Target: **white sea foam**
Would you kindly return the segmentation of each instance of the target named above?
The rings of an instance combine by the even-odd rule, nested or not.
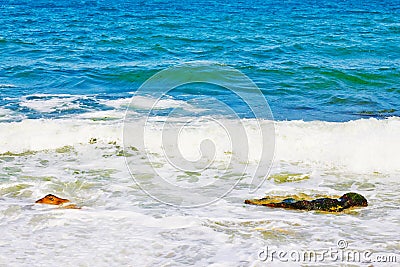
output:
[[[121,98],[113,100],[103,100],[101,99],[97,101],[102,104],[113,108],[117,111],[123,111],[125,112],[128,107],[131,116],[135,110],[145,111],[156,110],[175,109],[179,109],[187,111],[188,113],[193,112],[200,112],[205,110],[194,106],[190,104],[185,101],[177,100],[170,98],[155,99],[151,97],[145,96],[134,96],[130,98]],[[125,115],[123,113],[122,117]]]
[[[76,118],[81,119],[90,119],[94,121],[98,121],[117,120],[123,120],[123,119],[125,115],[125,110],[121,110],[116,109],[112,110],[106,110],[87,112],[75,115]]]
[[[121,129],[117,123],[106,123],[102,121],[80,120],[64,119],[54,120],[37,119],[39,120],[24,120],[20,122],[0,123],[0,140],[1,152],[13,152],[38,151],[49,149],[54,149],[65,146],[73,146],[77,144],[84,144],[89,142],[93,138],[101,142],[117,141],[121,143]]]
[[[313,122],[294,121],[286,122],[277,122],[277,144],[276,159],[291,162],[313,163],[315,165],[331,166],[333,168],[341,168],[356,172],[396,172],[400,171],[400,158],[398,154],[400,150],[400,144],[399,140],[400,132],[400,120],[397,116],[385,120],[369,119],[364,119],[342,123],[326,122],[319,121]]]
[[[171,98],[167,98],[155,99],[150,97],[140,96],[135,96],[131,98],[130,98],[128,103],[131,108],[138,109],[150,110],[155,110],[159,109],[160,110],[165,109],[176,108],[180,108],[191,111],[202,110],[187,103],[187,101],[180,100],[176,100]]]
[[[52,95],[48,94],[37,94],[33,95],[23,96],[19,105],[25,107],[35,110],[39,112],[48,113],[58,111],[62,111],[74,109],[79,109],[80,107],[79,103],[73,103],[77,100],[86,97],[82,96],[65,94]],[[32,97],[34,99],[28,99]]]
[[[275,161],[318,166],[325,168],[340,169],[357,173],[370,173],[375,172],[386,173],[399,172],[400,160],[398,153],[400,146],[398,139],[400,135],[400,118],[393,117],[385,120],[365,119],[341,123],[315,121],[311,122],[295,121],[283,121],[275,123],[276,139]],[[91,138],[95,138],[99,143],[116,142],[122,146],[122,125],[121,117],[122,113],[114,114],[114,111],[98,114],[91,119],[25,120],[20,122],[0,123],[0,153],[9,152],[37,151],[58,148],[66,145],[87,144]],[[214,146],[213,156],[216,160],[225,161],[237,156],[236,151],[232,151],[232,132],[237,132],[234,127],[245,127],[247,132],[246,140],[249,145],[249,152],[239,160],[257,161],[260,154],[260,134],[257,130],[257,120],[246,120],[236,121],[221,119],[217,122],[192,118],[193,123],[183,124],[172,120],[168,121],[169,127],[162,128],[164,121],[157,122],[151,127],[146,128],[145,135],[145,141],[147,152],[156,153],[162,155],[166,147],[162,135],[174,128],[181,128],[178,138],[178,148],[186,160],[195,160],[201,156],[201,146],[204,140],[209,140]],[[128,125],[134,129],[139,129],[144,120],[139,118]],[[228,131],[222,126],[230,125]],[[268,122],[261,121],[261,125]]]
[[[118,98],[120,99],[110,100],[100,100],[99,102],[107,106],[112,107],[116,109],[126,109],[129,105],[130,101],[131,103],[131,98]]]
[[[4,121],[8,121],[21,120],[26,118],[26,116],[24,114],[18,113],[6,108],[0,107],[0,122]]]
[[[12,112],[8,109],[7,109],[0,107],[0,118],[6,116],[10,114]]]

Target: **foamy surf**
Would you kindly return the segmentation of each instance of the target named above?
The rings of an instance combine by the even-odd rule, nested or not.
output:
[[[303,163],[341,169],[357,173],[370,173],[374,172],[389,173],[398,173],[400,170],[400,157],[396,156],[400,148],[400,142],[397,140],[400,133],[400,119],[397,117],[392,117],[384,120],[370,119],[363,119],[341,123],[327,122],[318,121],[312,122],[295,121],[287,122],[276,122],[277,136],[277,150],[275,155],[277,160]]]
[[[274,158],[275,162],[282,162],[344,172],[361,173],[372,173],[377,172],[385,174],[398,173],[400,164],[398,153],[400,146],[398,139],[400,135],[400,118],[392,117],[384,120],[368,119],[339,123],[316,121],[311,122],[297,121],[285,121],[275,122],[276,142]],[[123,122],[121,117],[123,113],[101,111],[77,116],[86,118],[66,119],[49,119],[23,120],[19,122],[0,122],[0,153],[18,154],[48,150],[53,150],[67,146],[75,147],[81,145],[81,150],[95,141],[98,147],[112,143],[122,146],[123,139],[122,132]],[[215,159],[221,161],[229,160],[236,155],[232,155],[229,133],[225,132],[220,125],[207,120],[202,125],[201,120],[196,119],[197,124],[192,125],[180,135],[178,147],[188,159],[193,160],[199,157],[201,141],[208,139],[216,144]],[[230,124],[236,127],[247,127],[247,139],[249,150],[244,159],[238,157],[238,161],[247,161],[257,164],[259,153],[260,135],[255,129],[258,123],[271,123],[266,121],[250,119],[245,119],[235,122],[229,119],[220,118],[221,124]],[[163,118],[155,123],[153,128],[146,128],[146,141],[148,152],[161,154],[164,148],[162,138]],[[134,121],[129,123],[131,128],[137,128],[144,123],[143,118],[139,117]],[[169,121],[171,127],[182,127],[182,121]]]
[[[59,95],[39,94],[31,95],[22,97],[19,105],[39,112],[45,113],[60,112],[68,110],[78,109],[82,107],[77,101],[81,99],[85,99],[84,96],[71,95],[67,94],[62,95],[58,94]]]
[[[58,254],[57,259],[75,265],[90,262],[99,266],[118,264],[163,265],[183,262],[188,265],[236,265],[242,261],[248,265],[260,263],[259,252],[264,248],[301,251],[311,248],[336,249],[338,240],[345,238],[353,249],[370,250],[376,253],[395,253],[399,250],[396,242],[388,243],[388,236],[397,231],[400,200],[398,194],[399,159],[396,155],[399,148],[400,118],[392,117],[384,120],[364,119],[340,123],[317,121],[274,121],[275,139],[274,161],[267,177],[258,190],[250,193],[249,181],[257,166],[260,150],[259,124],[271,125],[271,121],[251,119],[234,119],[218,116],[212,120],[208,117],[151,117],[146,132],[146,147],[125,144],[123,135],[125,110],[130,101],[123,99],[106,103],[114,109],[78,113],[68,118],[46,119],[27,119],[0,123],[0,162],[2,170],[0,192],[0,224],[4,234],[0,241],[3,253],[16,255],[18,261],[0,256],[0,264],[28,264],[32,261],[49,264],[55,260],[49,257],[49,252]],[[244,199],[268,196],[306,195],[310,197],[327,196],[339,196],[349,191],[359,192],[369,200],[369,206],[338,215],[332,215],[244,206]],[[242,180],[224,196],[215,202],[197,209],[181,209],[158,202],[142,191],[142,187],[152,188],[150,193],[174,203],[182,196],[173,191],[165,191],[151,170],[174,184],[186,188],[212,184],[202,191],[206,199],[213,198],[218,191],[212,185],[218,179],[227,184],[234,184],[242,176]],[[166,148],[161,134],[182,126],[177,145],[170,149],[179,149],[186,160],[195,161],[203,156],[202,142],[207,139],[214,143],[213,166],[195,171],[179,170],[170,165],[163,152]],[[81,206],[82,210],[66,210],[33,203],[50,192]],[[249,149],[247,154],[234,154],[229,133],[239,132],[239,128],[244,128]],[[128,117],[129,128],[140,129],[146,118],[140,111],[152,108],[143,104]],[[92,251],[96,256],[79,254],[93,243],[102,244]],[[53,243],[62,243],[62,247],[53,247]],[[322,219],[324,231],[319,231]],[[181,108],[181,103],[177,102],[174,107]],[[133,166],[129,171],[126,162]],[[70,254],[79,255],[71,259]],[[162,128],[167,120],[168,127]],[[224,125],[232,131],[225,131]]]

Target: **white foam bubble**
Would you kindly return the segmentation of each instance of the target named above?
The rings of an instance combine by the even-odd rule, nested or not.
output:
[[[11,121],[20,120],[26,118],[26,117],[24,114],[18,113],[9,109],[1,107],[0,108],[0,122],[3,121]]]
[[[125,110],[100,110],[102,111],[97,111],[87,112],[80,114],[75,115],[75,118],[82,119],[88,119],[101,121],[114,120],[121,120],[124,118],[125,114]]]
[[[112,107],[116,109],[126,109],[129,105],[130,101],[131,103],[131,98],[118,98],[120,99],[108,100],[99,100],[99,102],[107,106]]]
[[[6,109],[2,107],[0,107],[0,117],[3,117],[8,115],[12,113],[11,112],[9,109]]]
[[[35,110],[39,112],[49,113],[57,111],[62,111],[74,109],[79,109],[80,107],[79,103],[75,103],[73,102],[85,96],[70,95],[64,94],[55,95],[45,94],[33,94],[35,95],[30,95],[22,97],[20,104],[20,106],[26,107]],[[32,97],[34,99],[28,99]]]
[[[139,96],[135,96],[131,99],[130,106],[134,108],[141,109],[150,110],[150,109],[154,110],[161,109],[180,108],[192,111],[199,110],[201,110],[187,103],[187,101],[176,100],[171,98],[165,98],[159,99],[157,100],[150,97]]]

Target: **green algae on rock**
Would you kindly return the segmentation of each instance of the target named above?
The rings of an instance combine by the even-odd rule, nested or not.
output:
[[[286,198],[281,201],[276,201],[276,199],[267,197],[266,198],[250,200],[245,200],[245,204],[258,205],[277,208],[282,208],[304,210],[311,211],[309,210],[314,210],[332,212],[340,212],[346,209],[354,207],[365,207],[369,205],[365,197],[357,193],[351,192],[345,194],[341,197],[337,199],[329,198],[319,198],[311,201],[307,200],[297,200],[294,198]]]

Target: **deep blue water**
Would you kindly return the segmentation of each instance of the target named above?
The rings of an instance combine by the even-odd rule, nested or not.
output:
[[[84,109],[70,110],[65,114],[107,109],[95,99],[114,99],[130,96],[130,92],[137,90],[144,81],[160,70],[185,62],[201,60],[228,65],[245,73],[259,86],[269,103],[275,118],[279,120],[293,119],[339,121],[344,121],[368,117],[384,118],[391,116],[400,116],[400,0],[365,1],[271,1],[242,1],[233,3],[227,0],[213,1],[75,1],[71,0],[45,1],[0,0],[0,107],[26,114],[30,117],[54,117],[54,114],[43,114],[20,105],[20,98],[27,95],[40,94],[67,94],[92,96],[92,98],[77,100]],[[233,106],[237,106],[237,99],[222,89],[197,84],[178,88],[170,94],[177,99],[191,99],[195,96],[214,96]]]

